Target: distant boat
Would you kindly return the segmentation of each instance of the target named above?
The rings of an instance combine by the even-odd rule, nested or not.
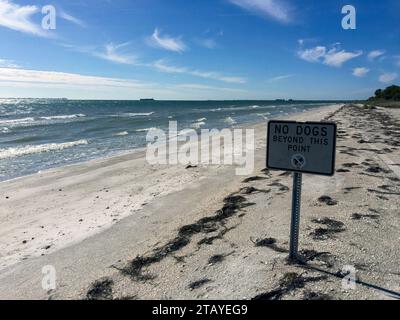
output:
[[[143,99],[140,99],[141,102],[155,101],[155,99],[151,98],[147,98]]]

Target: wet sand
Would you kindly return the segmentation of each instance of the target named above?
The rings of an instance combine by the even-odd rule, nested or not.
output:
[[[399,284],[400,185],[399,170],[400,112],[396,109],[366,109],[359,106],[341,108],[331,107],[295,116],[296,120],[332,120],[339,124],[337,174],[332,178],[304,175],[300,247],[304,263],[297,266],[286,262],[290,221],[291,177],[287,173],[265,171],[265,125],[256,125],[256,172],[248,177],[235,176],[233,167],[154,167],[146,164],[141,153],[96,161],[51,171],[0,184],[0,193],[8,198],[0,200],[1,218],[0,298],[97,298],[164,299],[178,298],[267,299],[371,299],[390,298],[391,292],[400,291]],[[41,267],[53,264],[57,271],[57,290],[47,292],[41,288]],[[343,265],[355,265],[360,282],[356,290],[343,290],[341,286]]]

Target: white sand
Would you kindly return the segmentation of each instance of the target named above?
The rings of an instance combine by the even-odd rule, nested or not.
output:
[[[202,167],[196,170],[185,170],[183,165],[170,166],[150,165],[145,160],[145,151],[144,149],[121,156],[101,159],[70,166],[53,169],[36,174],[0,183],[0,264],[0,269],[29,258],[49,253],[82,240],[109,227],[114,223],[134,213],[147,204],[166,195],[189,187],[195,182],[220,173],[227,169],[222,166]],[[329,111],[337,109],[338,105],[299,114],[296,119],[309,119],[311,114],[313,119],[318,119]],[[265,145],[264,125],[257,125],[257,149]]]
[[[161,298],[250,298],[265,291],[273,290],[285,271],[305,273],[285,264],[286,253],[277,253],[267,248],[256,248],[251,240],[261,237],[275,237],[279,247],[287,247],[290,212],[290,192],[283,193],[269,184],[277,180],[290,187],[290,177],[280,176],[281,172],[274,173],[266,180],[243,185],[244,177],[236,176],[233,166],[217,166],[186,169],[182,166],[150,166],[145,162],[143,150],[130,154],[56,169],[0,184],[0,194],[10,197],[0,199],[0,246],[1,253],[0,298],[83,298],[92,282],[104,276],[112,278],[114,282],[114,297],[136,296],[141,299]],[[399,217],[396,213],[400,201],[393,194],[383,195],[391,200],[377,199],[380,193],[368,192],[366,188],[384,191],[379,185],[394,183],[395,172],[379,177],[364,175],[366,167],[360,163],[369,159],[385,168],[397,168],[395,147],[391,153],[382,154],[374,152],[371,144],[359,144],[355,137],[362,132],[364,139],[372,139],[377,130],[371,126],[371,133],[352,128],[353,123],[366,120],[339,115],[339,127],[346,131],[346,139],[339,133],[337,169],[348,163],[358,162],[355,168],[331,178],[308,175],[304,176],[304,187],[302,220],[300,248],[331,252],[339,264],[366,264],[369,271],[361,276],[370,283],[394,290],[398,272],[398,245]],[[271,188],[269,194],[257,193],[246,197],[254,206],[246,208],[244,217],[234,216],[225,227],[234,229],[212,245],[199,248],[195,245],[204,234],[197,234],[188,246],[156,264],[150,266],[146,271],[157,276],[155,280],[141,283],[122,276],[113,266],[122,267],[138,255],[148,255],[175,237],[180,228],[212,213],[221,208],[222,198],[244,186],[252,186],[262,189]],[[310,233],[319,225],[309,221],[317,217],[328,217],[345,222],[346,231],[326,241],[311,240]],[[352,295],[340,291],[340,282],[331,280],[313,285],[312,289],[325,292],[335,297],[363,299],[386,296],[368,289],[358,290]],[[256,130],[256,163],[254,175],[260,175],[260,170],[265,167],[265,147],[266,125],[253,126]],[[41,267],[50,264],[57,268],[57,291],[48,293],[41,288]],[[289,119],[317,121],[337,110],[338,105],[290,116]],[[368,214],[368,208],[379,210],[379,220],[351,220],[352,213]],[[315,200],[326,193],[339,200],[338,206],[326,207]],[[197,290],[188,290],[188,283],[202,278],[210,278],[212,282]],[[206,261],[214,254],[226,254],[226,261],[213,268]],[[376,150],[382,150],[388,146],[382,142],[375,142]],[[302,298],[300,290],[287,298]],[[355,157],[344,153],[354,148]],[[175,256],[184,258],[184,263],[177,263]]]

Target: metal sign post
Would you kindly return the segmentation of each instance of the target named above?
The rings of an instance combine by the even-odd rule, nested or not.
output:
[[[302,173],[295,172],[293,175],[293,181],[292,204],[291,226],[290,235],[290,247],[289,260],[296,261],[298,257],[298,247],[299,229],[300,219],[301,199],[302,177]]]
[[[335,163],[336,143],[337,127],[335,123],[329,122],[302,122],[273,120],[268,122],[267,153],[267,167],[271,169],[283,170],[293,172],[292,214],[291,218],[290,241],[290,248],[289,259],[292,261],[298,261],[298,256],[299,228],[300,222],[301,195],[302,183],[302,173],[332,176],[335,171]]]

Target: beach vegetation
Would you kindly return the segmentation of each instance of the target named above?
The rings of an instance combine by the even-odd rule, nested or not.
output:
[[[381,100],[390,101],[400,101],[400,86],[394,85],[392,85],[383,90],[379,89],[375,91],[375,96],[368,99],[370,101],[383,101]]]

